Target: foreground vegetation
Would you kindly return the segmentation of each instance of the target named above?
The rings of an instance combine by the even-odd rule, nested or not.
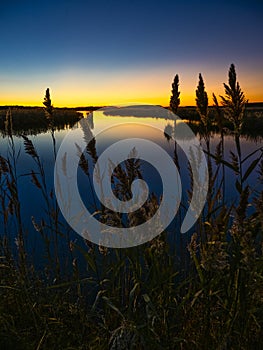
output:
[[[14,250],[8,229],[0,238],[0,349],[211,349],[261,349],[263,345],[262,339],[263,313],[263,262],[262,258],[263,210],[263,175],[262,148],[249,156],[243,157],[240,146],[240,138],[243,126],[246,101],[236,79],[234,67],[230,67],[229,80],[223,102],[224,110],[218,108],[217,99],[214,95],[214,121],[222,136],[215,154],[210,153],[211,123],[208,101],[202,75],[197,88],[197,112],[201,121],[199,132],[205,142],[210,178],[207,204],[189,241],[184,241],[181,246],[183,250],[178,256],[169,244],[165,232],[150,242],[138,247],[126,249],[108,249],[85,240],[84,245],[68,240],[68,255],[71,260],[71,268],[65,273],[57,249],[57,237],[67,240],[66,229],[60,222],[60,216],[54,197],[46,185],[44,170],[38,154],[29,138],[23,135],[26,152],[34,159],[37,171],[31,173],[32,183],[42,191],[49,222],[32,220],[36,232],[46,243],[48,257],[45,268],[41,271],[37,270],[30,260],[30,253],[26,251],[19,196],[19,181],[16,171],[17,152],[14,146],[12,128],[12,115],[8,112],[5,122],[6,133],[9,140],[9,157],[0,156],[1,211],[4,227],[8,227],[8,220],[15,220],[17,229],[16,236],[16,246]],[[113,183],[118,183],[115,194],[127,199],[131,193],[126,181],[131,182],[139,175],[140,165],[136,160],[126,163],[123,169],[117,167],[113,175]],[[238,204],[234,206],[225,201],[225,168],[229,168],[235,178]],[[224,147],[225,127],[222,122],[224,118],[229,122],[234,135],[235,143],[230,162],[225,160]],[[46,119],[50,125],[51,141],[55,145],[53,119],[54,110],[48,92],[44,100]],[[101,209],[101,219],[118,224],[121,217]],[[96,143],[87,144],[87,152],[94,163],[97,158]],[[180,79],[176,79],[173,93],[177,96],[171,105],[172,109],[178,108],[180,102],[177,87]],[[89,164],[85,156],[80,156],[80,168],[89,176]],[[153,196],[147,201],[148,215],[155,210],[157,199]],[[253,172],[257,172],[257,183],[250,187],[247,181]],[[146,212],[142,210],[137,216],[147,218]],[[83,273],[80,265],[86,263],[87,271]],[[138,219],[135,214],[131,220]],[[253,211],[247,211],[253,205]]]

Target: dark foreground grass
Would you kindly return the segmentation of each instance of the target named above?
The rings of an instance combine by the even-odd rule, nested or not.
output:
[[[9,152],[7,157],[0,156],[0,210],[5,230],[0,239],[0,349],[7,349],[170,349],[216,349],[220,350],[237,349],[262,349],[263,305],[263,266],[262,251],[263,221],[263,176],[262,147],[253,156],[253,160],[246,156],[249,165],[245,167],[240,147],[241,125],[243,121],[242,100],[238,100],[239,91],[235,91],[232,84],[232,96],[225,100],[227,113],[235,110],[236,101],[242,113],[236,114],[233,126],[235,145],[230,162],[226,162],[224,156],[224,132],[221,128],[221,140],[214,155],[210,153],[210,131],[205,108],[202,107],[202,122],[200,134],[205,140],[210,175],[209,192],[206,205],[189,242],[182,245],[180,254],[176,255],[169,245],[165,232],[152,241],[137,247],[126,249],[108,249],[85,241],[83,246],[77,246],[75,242],[68,242],[68,255],[71,260],[71,268],[64,274],[57,247],[57,236],[66,237],[64,227],[61,223],[57,205],[46,184],[43,166],[32,142],[23,134],[26,152],[35,160],[36,171],[31,173],[32,183],[43,193],[43,202],[50,222],[33,222],[36,232],[46,245],[47,253],[46,264],[40,272],[30,260],[30,253],[26,250],[19,197],[19,179],[16,173],[17,152],[14,146],[10,111],[6,118],[6,132],[9,142]],[[121,198],[129,198],[130,192],[127,182],[131,183],[138,175],[141,165],[135,160],[124,164],[124,168],[116,168],[113,173],[113,185],[117,183],[115,194]],[[237,202],[235,206],[225,202],[225,167],[230,168],[236,180]],[[129,217],[130,223],[134,224],[154,212],[157,201],[155,196],[148,198],[147,209]],[[119,225],[122,218],[115,213],[107,212],[103,207],[98,209],[101,213],[101,220]],[[17,228],[15,249],[12,243],[8,224],[9,220],[15,221]],[[87,152],[95,164],[97,158],[96,142],[87,144]],[[46,94],[45,103],[49,113],[47,120],[51,121],[53,111],[51,102]],[[81,155],[80,166],[89,177],[88,161]],[[257,184],[249,187],[247,180],[253,172],[257,172]],[[51,124],[51,133],[55,159],[56,147],[54,132],[54,124]],[[80,254],[85,263],[87,271],[81,273]],[[205,96],[204,89],[199,89],[201,99]],[[247,211],[253,205],[253,211]]]
[[[42,273],[34,271],[33,266],[22,269],[13,260],[8,258],[3,245],[0,269],[0,349],[192,349],[262,349],[262,300],[263,296],[262,265],[262,252],[258,243],[258,235],[262,230],[263,215],[261,201],[258,214],[241,226],[236,223],[231,229],[231,241],[226,240],[224,232],[218,228],[213,230],[207,222],[206,231],[209,237],[204,244],[199,241],[197,235],[193,235],[189,248],[191,259],[187,272],[180,269],[179,265],[169,251],[164,237],[159,237],[146,245],[121,251],[115,250],[99,252],[96,247],[87,249],[86,258],[88,271],[86,277],[78,276],[77,261],[73,260],[74,269],[71,276],[66,279],[60,278],[50,279]]]

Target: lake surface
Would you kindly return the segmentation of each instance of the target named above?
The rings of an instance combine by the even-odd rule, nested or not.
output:
[[[180,165],[180,175],[182,186],[182,198],[183,208],[180,215],[184,216],[189,205],[189,198],[188,194],[191,184],[188,161],[183,151],[170,136],[176,128],[180,128],[182,121],[170,119],[165,115],[161,117],[143,115],[112,115],[108,112],[98,110],[85,117],[88,127],[88,132],[96,136],[89,148],[83,152],[87,161],[90,176],[92,180],[95,161],[110,145],[123,139],[136,138],[141,138],[149,140],[157,144],[164,150]],[[31,170],[39,177],[39,170],[33,158],[25,152],[23,137],[13,137],[16,153],[16,161],[18,180],[18,187],[22,218],[26,244],[33,260],[42,261],[46,260],[46,253],[41,235],[34,226],[34,222],[40,225],[42,220],[47,227],[49,221],[46,202],[41,191],[32,181]],[[47,132],[28,137],[32,142],[39,156],[44,169],[48,195],[50,203],[55,207],[54,175],[54,154],[51,133]],[[79,193],[87,209],[93,214],[100,205],[100,201],[94,193],[91,183],[79,165],[77,174]],[[141,161],[140,167],[142,176],[148,185],[150,193],[154,193],[159,200],[162,195],[163,186],[160,176],[153,166],[148,161]],[[82,238],[73,231],[60,213],[59,218],[59,247],[61,256],[70,260],[68,245],[71,240],[81,243]],[[238,198],[238,193],[235,186],[236,178],[232,170],[225,166],[225,180],[224,199],[229,205],[236,202]],[[3,208],[1,210],[0,234],[7,234],[13,243],[17,235],[17,223],[15,217],[10,215],[8,221],[4,223]],[[254,140],[247,137],[241,137],[241,150],[243,159],[254,151],[262,147],[262,139]],[[169,226],[167,230],[171,244],[178,244],[180,237],[178,215]],[[230,135],[224,135],[224,152],[226,161],[231,161],[230,152],[236,152],[234,138]],[[2,137],[0,141],[0,155],[5,158],[11,158],[9,137]],[[56,150],[57,152],[64,138],[72,129],[56,130],[54,134],[56,141]],[[262,191],[262,185],[258,184],[256,171],[252,171],[247,183],[257,191]],[[211,153],[215,153],[220,140],[220,135],[214,132],[211,136]],[[72,128],[79,131],[85,140],[85,131],[80,121]],[[248,161],[244,162],[244,171],[259,154],[255,153]],[[187,144],[190,140],[186,138],[181,140],[182,144]],[[1,192],[4,193],[4,183],[1,182]],[[184,236],[185,241],[192,231],[191,229],[188,234]],[[215,187],[219,185],[219,180],[215,183]],[[5,198],[5,207],[9,199]],[[72,147],[76,147],[76,152],[78,151],[77,146],[73,144]],[[204,139],[201,142],[205,149]],[[213,166],[215,170],[215,163],[212,159]],[[196,138],[200,139],[198,133]],[[249,209],[253,211],[253,206]]]

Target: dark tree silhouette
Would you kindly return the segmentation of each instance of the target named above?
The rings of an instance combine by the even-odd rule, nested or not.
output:
[[[225,107],[224,110],[225,117],[233,123],[234,127],[234,131],[239,134],[242,126],[245,108],[248,101],[245,98],[245,96],[240,87],[239,83],[237,80],[235,68],[234,64],[231,64],[228,75],[229,79],[228,80],[229,85],[224,83],[225,93],[225,97],[221,96],[222,104]]]
[[[172,112],[176,114],[179,106],[180,104],[180,100],[179,95],[180,97],[179,84],[179,78],[178,74],[176,74],[174,80],[172,84],[172,91],[171,89],[172,95],[170,99],[170,108]]]
[[[206,149],[208,156],[208,171],[209,179],[213,179],[213,172],[210,151],[210,136],[211,128],[210,130],[211,125],[210,120],[208,113],[208,98],[207,93],[205,90],[205,86],[201,73],[199,73],[199,82],[196,91],[196,101],[197,111],[199,114],[201,121],[200,129],[199,133],[203,136],[206,144]],[[209,181],[209,185],[208,194],[207,198],[208,208],[212,207],[212,183],[213,182]]]
[[[200,116],[201,121],[206,128],[207,128],[209,123],[208,112],[208,98],[206,90],[205,92],[205,87],[203,79],[201,73],[199,75],[199,81],[196,92],[196,100],[197,110]]]
[[[47,119],[47,124],[48,126],[51,130],[51,135],[53,143],[54,160],[55,159],[56,161],[56,140],[54,134],[55,134],[54,121],[54,116],[53,114],[54,108],[51,101],[49,88],[47,88],[43,103],[45,112]]]
[[[243,173],[243,165],[241,149],[240,142],[240,137],[244,116],[245,107],[248,100],[245,99],[245,96],[240,87],[239,82],[237,82],[237,78],[234,64],[231,64],[228,75],[228,81],[229,85],[224,83],[225,93],[225,97],[221,96],[222,104],[224,107],[224,114],[227,119],[233,123],[235,136],[235,141],[237,153],[238,157],[237,156],[238,166],[239,180],[236,181],[236,187],[240,195],[243,191],[244,180]],[[232,162],[236,164],[236,155],[232,155]],[[251,170],[258,163],[254,163],[253,167],[249,169]]]
[[[53,115],[53,106],[51,101],[49,88],[47,88],[46,91],[45,98],[44,96],[44,101],[43,103],[45,107],[44,108],[45,111],[48,119],[51,119]]]

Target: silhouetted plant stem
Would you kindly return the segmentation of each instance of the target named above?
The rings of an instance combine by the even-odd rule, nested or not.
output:
[[[223,158],[224,160],[225,156],[225,150],[224,139],[223,120],[223,115],[220,109],[218,101],[216,96],[213,92],[213,98],[214,106],[216,114],[216,122],[219,129],[220,135],[221,148],[219,151],[219,156]],[[221,184],[220,188],[222,185],[222,202],[224,206],[225,204],[225,184],[225,163],[221,164],[222,168],[222,177]]]
[[[186,270],[185,268],[186,263],[185,244],[184,235],[179,232],[180,237],[179,242],[180,240],[180,248],[181,260],[180,258],[181,264],[181,268],[182,270]],[[175,139],[174,144],[174,155],[173,159],[176,166],[177,167],[179,176],[180,176],[180,168],[178,155],[177,146],[177,142]],[[180,228],[181,227],[182,221],[182,207],[180,203],[178,210],[177,216],[179,219],[179,224],[176,220],[176,226],[177,224]],[[176,235],[174,238],[174,255],[176,251]],[[176,127],[176,120],[174,123],[174,130]],[[177,232],[177,230],[175,230],[175,235]],[[177,179],[176,178],[176,183],[178,183]]]
[[[240,87],[239,82],[237,82],[237,78],[234,64],[231,64],[228,74],[228,85],[224,83],[225,93],[225,97],[221,96],[222,104],[224,107],[225,118],[232,122],[234,127],[234,136],[237,153],[238,157],[239,175],[239,185],[237,182],[237,188],[241,194],[243,190],[243,179],[242,162],[242,158],[240,142],[240,136],[241,130],[243,123],[244,117],[244,113],[247,101],[243,92]]]
[[[212,162],[211,158],[210,145],[210,139],[211,121],[209,117],[208,104],[208,98],[207,93],[205,89],[205,85],[201,73],[199,75],[199,80],[198,85],[196,91],[196,101],[197,111],[200,117],[201,123],[201,130],[200,134],[204,137],[206,148],[208,168],[208,193],[207,197],[208,207],[209,209],[211,207],[212,199],[213,189],[211,185],[211,181],[213,176]]]
[[[51,101],[50,95],[49,88],[47,88],[43,103],[45,107],[44,108],[46,114],[47,120],[48,123],[51,129],[51,135],[53,147],[53,151],[54,163],[56,162],[56,155],[57,157],[56,146],[55,132],[54,125],[54,108]],[[54,198],[54,212],[53,212],[55,228],[54,243],[55,253],[56,269],[58,278],[60,274],[59,254],[58,249],[58,233],[59,235],[58,222],[59,210],[56,198]]]
[[[238,157],[239,167],[240,190],[241,193],[243,190],[243,172],[242,167],[243,169],[242,162],[242,157],[240,141],[240,135],[239,133],[235,133],[235,137],[234,135],[236,147]]]
[[[21,272],[23,276],[25,276],[26,270],[26,257],[24,243],[24,238],[23,227],[22,223],[20,202],[19,193],[18,179],[17,170],[17,154],[12,133],[12,116],[11,109],[9,108],[6,115],[6,119],[5,124],[6,132],[8,136],[8,156],[7,160],[10,178],[7,178],[7,187],[10,192],[10,205],[14,207],[15,216],[16,216],[17,225],[18,233],[17,242],[19,261],[19,267]]]
[[[174,78],[174,80],[172,84],[172,90],[171,92],[172,94],[170,98],[170,107],[171,111],[175,114],[177,113],[180,102],[179,80],[179,77],[177,73]],[[183,235],[179,232],[180,237],[179,241],[180,241],[181,263],[181,268],[183,268],[186,263],[186,256],[184,253],[185,249],[184,248],[184,242]],[[177,147],[177,143],[175,139],[174,146],[174,162],[178,170],[179,176],[180,174],[180,167],[178,157]],[[179,226],[181,226],[182,221],[181,204],[178,209],[178,213],[177,215],[179,218]],[[173,134],[175,134],[176,124],[176,120],[174,120]],[[176,249],[176,245],[174,240],[174,249]]]

